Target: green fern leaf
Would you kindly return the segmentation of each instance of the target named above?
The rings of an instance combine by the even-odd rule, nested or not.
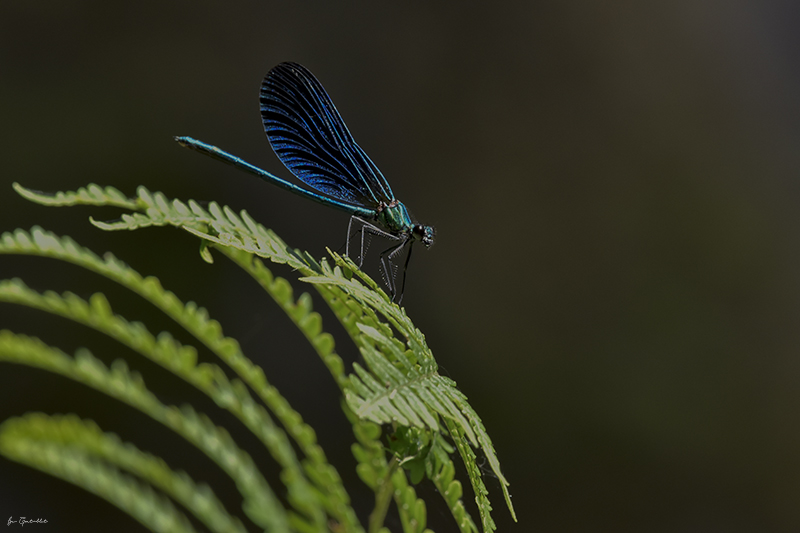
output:
[[[53,475],[64,478],[63,472],[72,472],[70,481],[101,496],[126,511],[134,510],[142,515],[135,517],[148,527],[155,523],[177,523],[184,528],[188,524],[184,517],[178,519],[179,512],[172,510],[160,517],[155,515],[164,503],[158,503],[151,509],[137,509],[152,505],[153,494],[116,471],[124,470],[137,476],[184,506],[212,531],[223,533],[245,533],[246,530],[240,520],[229,515],[210,487],[196,484],[186,473],[172,471],[163,460],[140,451],[128,443],[122,443],[116,435],[102,432],[93,422],[82,420],[73,415],[51,417],[40,413],[34,413],[18,418],[8,419],[0,425],[0,453],[11,459],[34,467]],[[107,479],[111,491],[97,491],[99,479]],[[126,495],[122,491],[133,486],[133,492]],[[140,500],[138,504],[131,501]]]
[[[37,469],[81,487],[113,504],[153,531],[168,533],[187,533],[195,531],[186,517],[166,498],[157,494],[150,487],[139,482],[134,477],[122,474],[118,470],[77,451],[59,446],[37,445],[23,446],[28,443],[2,442],[0,446],[0,452],[8,458]]]
[[[53,206],[71,206],[78,205],[115,206],[135,210],[139,208],[137,202],[128,198],[114,187],[107,187],[103,188],[95,184],[90,184],[84,188],[80,188],[76,191],[60,192],[53,194],[30,190],[14,182],[12,186],[16,192],[26,199],[42,205]]]
[[[234,399],[239,406],[237,415],[267,444],[280,447],[274,453],[293,474],[290,478],[298,480],[290,488],[292,503],[311,516],[319,527],[324,519],[316,512],[316,502],[321,501],[332,517],[349,531],[361,531],[338,472],[328,463],[322,450],[317,444],[314,432],[267,381],[261,369],[253,364],[242,354],[236,341],[223,336],[219,324],[209,319],[206,311],[191,303],[184,305],[171,293],[164,290],[156,278],[144,278],[109,254],[102,260],[70,239],[61,238],[35,227],[30,234],[20,231],[0,236],[0,253],[22,253],[46,255],[75,263],[111,278],[143,296],[182,325],[231,366],[271,409],[297,442],[309,460],[301,464],[309,478],[319,489],[312,494],[303,483],[304,476],[297,470],[297,463],[290,446],[275,428],[265,411],[254,403],[246,388],[235,382],[232,390],[223,373],[216,367],[203,366],[191,374],[195,359],[195,350],[176,346],[169,335],[163,334],[158,338],[161,350],[150,354],[142,344],[155,346],[154,340],[142,341],[150,335],[141,325],[130,325],[119,317],[109,318],[110,310],[106,301],[104,318],[95,317],[83,323],[95,327],[110,320],[102,329],[137,350],[145,349],[144,354],[169,368],[183,372],[182,377],[204,389],[221,405],[234,408],[223,396]],[[319,316],[312,311],[308,297],[301,297],[297,306],[292,300],[291,286],[281,278],[273,278],[263,265],[253,267],[273,296],[296,321],[331,369],[340,368],[339,382],[343,379],[343,365],[340,358],[332,352],[333,344],[331,336],[319,330]],[[8,282],[0,286],[0,298],[68,316],[64,311],[65,304],[58,304],[59,295],[51,294],[44,298],[34,298],[29,292],[23,302],[19,299],[26,288],[18,280],[15,285]],[[70,294],[67,299],[79,307],[77,296]],[[87,316],[87,312],[74,309],[75,317]],[[96,305],[105,298],[97,294],[93,299]],[[208,381],[216,378],[216,384]]]
[[[213,460],[235,481],[244,499],[243,507],[250,518],[261,527],[280,532],[290,531],[287,513],[255,466],[250,456],[236,445],[224,429],[216,427],[207,417],[197,414],[189,405],[181,408],[163,405],[147,389],[141,377],[136,373],[131,373],[124,361],[116,360],[110,369],[84,349],[78,350],[74,358],[33,338],[15,334],[7,330],[0,330],[0,361],[22,364],[46,370],[74,380],[121,401],[141,411],[179,434],[202,451]]]
[[[327,520],[319,507],[319,500],[309,484],[287,437],[275,424],[265,410],[253,400],[247,388],[238,380],[229,381],[222,369],[212,364],[196,365],[196,350],[192,347],[181,345],[165,332],[155,338],[142,323],[132,323],[113,313],[103,294],[94,294],[88,303],[70,292],[63,296],[50,292],[41,295],[25,286],[21,280],[0,280],[0,301],[22,304],[78,321],[106,334],[173,372],[205,393],[219,405],[229,411],[246,425],[261,441],[284,470],[284,476],[292,481],[288,486],[290,502],[311,519],[315,529],[322,529]]]

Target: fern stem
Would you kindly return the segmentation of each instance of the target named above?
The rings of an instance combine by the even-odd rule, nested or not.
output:
[[[399,464],[397,458],[393,457],[387,466],[384,476],[378,482],[376,489],[376,493],[375,506],[369,518],[368,533],[378,533],[383,526],[390,502],[391,503],[395,488],[391,480],[393,475]]]

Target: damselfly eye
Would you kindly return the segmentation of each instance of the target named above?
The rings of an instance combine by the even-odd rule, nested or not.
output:
[[[435,229],[431,226],[424,226],[419,224],[414,226],[413,232],[422,242],[426,247],[426,248],[430,248],[434,243],[435,237]]]

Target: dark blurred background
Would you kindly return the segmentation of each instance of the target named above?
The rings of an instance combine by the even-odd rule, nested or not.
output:
[[[141,272],[157,276],[181,298],[203,304],[311,423],[352,491],[362,518],[370,509],[370,494],[352,473],[351,432],[338,407],[335,386],[302,337],[246,276],[221,257],[211,266],[199,259],[197,239],[174,228],[156,228],[127,233],[104,233],[88,224],[87,218],[115,219],[121,210],[83,207],[52,209],[25,202],[10,189],[14,180],[39,191],[71,190],[94,181],[133,195],[138,184],[177,198],[217,202],[247,211],[293,245],[319,256],[344,244],[348,216],[304,200],[176,145],[172,135],[189,135],[214,144],[282,176],[289,175],[272,153],[261,128],[257,97],[261,78],[278,61],[304,63],[323,82],[354,134],[417,218],[438,228],[438,244],[412,259],[404,303],[447,375],[456,380],[485,422],[509,481],[520,522],[513,525],[488,467],[486,478],[500,531],[676,531],[800,532],[800,169],[800,3],[787,1],[565,2],[442,3],[408,2],[57,2],[50,0],[5,0],[0,7],[0,169],[0,230],[37,225],[70,236],[99,253],[111,251]],[[0,370],[0,415],[5,418],[31,411],[79,413],[212,485],[232,512],[239,512],[234,485],[212,464],[159,425],[99,393],[45,372],[4,364]],[[102,500],[26,467],[0,459],[0,517],[47,518],[40,531],[141,531],[140,525]],[[2,303],[0,326],[38,337],[69,352],[84,345],[106,361],[124,357],[168,404],[190,401],[228,427],[269,472],[269,462],[251,436],[179,380],[87,328],[38,312]],[[138,298],[104,279],[49,259],[2,256],[0,278],[19,276],[37,290],[105,291],[116,310],[156,331],[178,329]],[[432,528],[455,531],[432,488],[424,488]],[[324,320],[349,364],[358,356],[329,313]],[[276,267],[275,272],[294,280],[295,273]]]

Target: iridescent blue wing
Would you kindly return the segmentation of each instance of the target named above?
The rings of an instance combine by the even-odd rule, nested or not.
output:
[[[390,186],[377,167],[356,143],[330,98],[318,80],[304,66],[286,61],[271,69],[262,82],[260,97],[261,111],[264,127],[272,148],[283,163],[297,178],[320,192],[347,202],[370,207],[377,207],[380,202],[389,203],[394,199]]]

